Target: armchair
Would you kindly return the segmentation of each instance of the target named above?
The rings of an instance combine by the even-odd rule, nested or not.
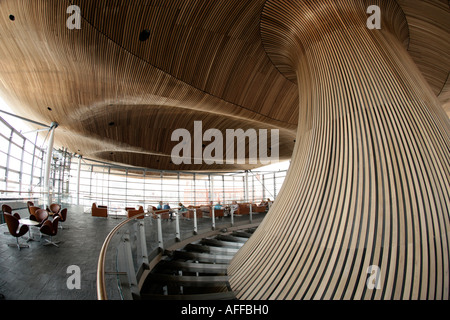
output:
[[[59,214],[61,209],[61,205],[54,203],[49,206],[51,207],[47,207],[47,212],[49,212],[49,215],[55,215]]]
[[[128,208],[127,211],[127,216],[128,218],[132,218],[133,216],[138,215],[144,213],[144,210],[142,206],[141,207],[140,205],[138,209],[132,208]],[[140,216],[142,217],[136,218],[139,219],[144,219],[145,216]]]
[[[60,220],[60,216],[58,214],[53,220],[53,221],[48,220],[44,222],[44,223],[40,228],[40,232],[43,234],[50,236],[50,240],[46,239],[47,243],[43,245],[53,245],[57,247],[60,247],[57,245],[61,242],[57,241],[53,241],[53,236],[57,235],[58,228],[58,224]]]
[[[96,205],[98,204],[94,203],[92,205],[92,216],[103,217],[107,217],[108,215],[108,213],[107,206],[98,206]]]
[[[26,233],[28,232],[29,228],[27,225],[22,225],[19,230],[19,226],[20,224],[19,222],[19,218],[16,216],[6,212],[4,212],[4,217],[9,231],[12,236],[16,238],[16,243],[14,244],[8,244],[8,246],[16,246],[19,250],[22,248],[29,247],[28,245],[19,243],[18,238],[22,236]]]
[[[60,218],[60,222],[65,222],[67,218],[67,208],[65,208],[61,210],[58,214],[58,215]],[[64,228],[61,223],[60,225],[60,229],[64,229]]]
[[[30,220],[33,220],[39,222],[38,228],[39,227],[41,227],[48,218],[49,216],[47,211],[39,208],[34,213],[30,215]]]

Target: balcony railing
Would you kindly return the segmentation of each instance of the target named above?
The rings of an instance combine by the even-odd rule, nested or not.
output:
[[[216,217],[214,208],[208,216],[203,217],[199,209],[190,210],[190,216],[176,210],[173,211],[172,219],[167,219],[166,210],[155,211],[151,213],[143,213],[124,220],[111,230],[104,242],[99,255],[97,273],[97,296],[99,300],[117,299],[128,300],[139,298],[141,288],[147,276],[151,270],[162,258],[165,250],[174,250],[196,240],[217,234],[225,229],[233,230],[245,227],[258,225],[265,216],[265,212],[254,213],[249,203],[249,213],[241,215],[236,215],[232,213],[223,217]]]

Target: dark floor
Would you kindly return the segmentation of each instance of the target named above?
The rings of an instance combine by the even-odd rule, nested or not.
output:
[[[7,243],[15,243],[15,239],[9,234],[6,224],[0,225],[0,294],[4,295],[6,300],[93,300],[97,299],[96,288],[96,276],[98,257],[102,245],[107,235],[122,219],[92,217],[89,210],[84,212],[83,207],[71,206],[69,208],[67,221],[62,224],[67,229],[59,230],[54,240],[60,241],[59,247],[49,246],[44,246],[45,237],[40,239],[39,230],[31,228],[36,241],[26,242],[27,235],[20,239],[20,243],[27,243],[30,247],[19,250],[15,247],[9,247]],[[150,219],[145,219],[146,232],[149,252],[157,247],[156,223]],[[68,266],[79,266],[81,274],[81,289],[69,289],[67,285],[68,280],[72,273],[68,273]],[[117,289],[116,275],[106,275],[108,298],[112,300],[120,299],[120,295]],[[175,221],[162,221],[165,240],[173,237],[175,229]],[[187,237],[191,232],[193,221],[182,220],[180,224],[183,237]],[[115,254],[109,252],[106,263],[106,269],[112,271],[115,265]],[[210,228],[210,219],[199,219],[199,230]],[[217,221],[217,228],[221,228],[221,223],[225,224],[230,223],[224,217],[222,221]],[[248,221],[247,217],[235,217],[236,223],[244,219]],[[26,212],[20,211],[22,218],[29,217]]]
[[[54,239],[60,241],[59,247],[49,246],[44,246],[46,237],[40,238],[38,229],[32,227],[31,231],[37,241],[25,242],[28,234],[19,240],[22,243],[27,243],[30,247],[19,250],[15,247],[9,247],[7,243],[14,243],[15,239],[9,233],[6,224],[0,226],[0,293],[4,295],[6,300],[53,300],[57,299],[70,300],[91,300],[96,299],[96,268],[99,252],[105,238],[111,230],[120,220],[108,218],[95,218],[88,213],[84,213],[82,207],[70,207],[67,220],[63,225],[67,229],[59,230]],[[72,265],[79,266],[81,273],[81,289],[68,290],[67,281],[71,274],[67,273],[67,268]],[[28,217],[27,213],[20,213],[23,218]]]

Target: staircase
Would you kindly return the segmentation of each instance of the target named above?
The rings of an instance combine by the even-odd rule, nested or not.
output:
[[[227,269],[228,265],[233,257],[252,234],[256,228],[251,228],[243,230],[223,233],[211,238],[204,238],[196,242],[190,243],[181,249],[173,251],[166,251],[163,259],[155,267],[147,277],[141,291],[141,299],[146,300],[228,300],[235,299],[235,293],[232,291],[228,282]]]

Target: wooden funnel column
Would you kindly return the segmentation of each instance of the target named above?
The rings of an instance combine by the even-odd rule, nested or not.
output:
[[[269,213],[255,233],[235,257],[229,267],[230,283],[240,299],[449,299],[450,201],[450,124],[438,101],[405,49],[408,31],[403,14],[394,1],[274,1],[268,0],[261,17],[262,42],[273,63],[289,78],[298,83],[300,99],[299,128],[290,168],[283,187]],[[365,12],[371,3],[381,7],[381,29],[368,29],[366,23],[370,15]]]

